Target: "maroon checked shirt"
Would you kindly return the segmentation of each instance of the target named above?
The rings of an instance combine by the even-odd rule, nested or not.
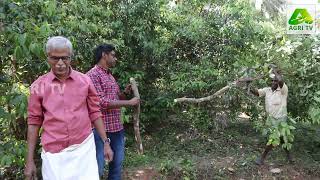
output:
[[[108,105],[108,103],[114,101],[118,101],[119,99],[118,93],[120,93],[120,89],[118,84],[110,71],[96,65],[96,66],[91,69],[91,70],[87,72],[88,77],[89,76],[93,83],[96,89],[100,102],[101,111],[103,116],[102,117],[105,123],[106,131],[109,132],[117,132],[123,129],[123,126],[120,119],[121,113],[121,112],[120,108],[110,109],[105,109]]]

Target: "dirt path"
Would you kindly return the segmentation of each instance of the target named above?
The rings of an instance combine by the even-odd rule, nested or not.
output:
[[[161,176],[162,175],[153,168],[151,167],[142,167],[140,168],[125,170],[123,174],[123,179],[126,180],[150,180],[159,179]]]

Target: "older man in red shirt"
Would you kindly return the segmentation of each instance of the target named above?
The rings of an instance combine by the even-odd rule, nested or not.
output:
[[[64,180],[71,179],[83,180],[92,179],[99,179],[97,161],[96,163],[94,137],[92,132],[91,123],[95,126],[104,143],[104,155],[107,160],[112,161],[113,153],[108,142],[109,141],[105,133],[99,105],[99,99],[94,86],[88,76],[72,69],[70,64],[72,53],[72,44],[66,37],[57,36],[49,39],[46,46],[46,50],[48,58],[48,62],[51,68],[50,72],[38,78],[31,86],[31,91],[28,106],[28,149],[26,161],[25,175],[27,179],[32,179],[36,174],[36,167],[34,161],[34,153],[40,128],[42,128],[41,142],[42,146],[42,151],[41,155],[42,161],[42,173],[43,179],[57,180],[64,179]]]

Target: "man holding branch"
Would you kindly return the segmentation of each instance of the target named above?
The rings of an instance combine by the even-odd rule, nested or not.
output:
[[[98,93],[100,101],[100,107],[103,114],[103,119],[105,124],[106,132],[111,141],[110,142],[111,147],[114,153],[114,159],[109,164],[109,169],[108,180],[117,180],[121,179],[122,163],[124,156],[124,129],[120,119],[121,115],[121,107],[132,106],[137,106],[141,101],[137,98],[133,98],[130,100],[126,100],[126,95],[131,94],[131,89],[130,85],[127,86],[124,92],[121,92],[118,84],[112,74],[110,69],[115,67],[117,60],[115,52],[115,47],[110,44],[103,44],[96,47],[94,51],[94,55],[95,65],[87,74],[91,79]],[[103,142],[100,136],[95,132],[95,140],[97,151],[97,155],[96,153],[99,169],[99,173],[102,177],[104,168],[103,147]]]
[[[275,128],[279,128],[280,122],[287,122],[287,106],[288,88],[284,81],[279,69],[278,70],[276,66],[272,65],[269,74],[271,81],[270,87],[266,87],[261,89],[250,89],[251,93],[257,96],[261,97],[265,97],[265,107],[267,115],[267,125],[271,129]],[[256,165],[263,165],[265,159],[267,155],[272,149],[275,145],[269,142],[261,156],[256,161]],[[287,148],[283,148],[286,153],[288,161],[293,164],[292,156]],[[280,144],[286,143],[283,136],[280,136]]]

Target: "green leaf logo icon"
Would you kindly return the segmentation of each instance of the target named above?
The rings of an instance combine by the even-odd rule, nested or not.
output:
[[[308,13],[307,9],[303,9],[297,8],[293,13],[290,19],[289,20],[289,24],[292,25],[298,25],[302,23],[312,24],[313,23],[313,19],[309,13]]]

